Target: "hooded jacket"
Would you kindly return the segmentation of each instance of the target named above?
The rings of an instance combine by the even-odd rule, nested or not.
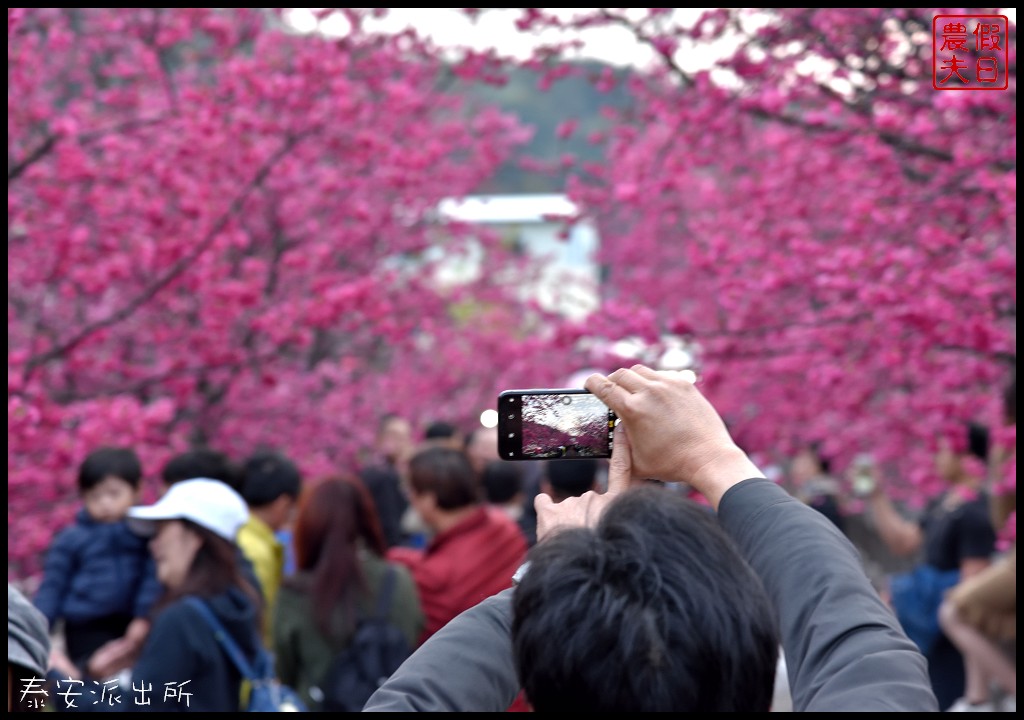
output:
[[[122,702],[124,710],[154,712],[234,712],[240,710],[242,677],[197,609],[182,598],[172,603],[157,614],[139,659],[132,671],[132,696]],[[259,626],[257,609],[250,597],[239,588],[232,588],[225,593],[203,599],[247,657],[254,657],[259,641]],[[142,704],[143,698],[151,704]]]

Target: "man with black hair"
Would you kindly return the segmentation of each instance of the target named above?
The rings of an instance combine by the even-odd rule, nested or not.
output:
[[[409,459],[414,450],[412,427],[408,420],[396,413],[386,413],[379,419],[375,440],[374,456],[361,468],[359,475],[373,499],[387,547],[403,545],[408,539],[402,528],[402,520],[410,506],[404,480]]]
[[[237,543],[252,564],[264,598],[263,626],[266,642],[272,642],[272,621],[275,601],[283,578],[285,561],[285,548],[275,534],[289,524],[296,507],[302,484],[300,471],[293,461],[279,452],[266,450],[254,453],[243,463],[241,495],[249,507],[249,519],[238,532]]]
[[[881,483],[877,483],[867,502],[879,535],[894,555],[919,559],[911,571],[894,575],[888,583],[893,607],[906,632],[918,645],[927,658],[933,688],[942,711],[948,710],[965,692],[964,658],[940,627],[938,613],[945,592],[960,582],[976,576],[990,565],[996,538],[990,515],[989,497],[984,487],[985,463],[988,457],[988,430],[977,423],[963,423],[953,431],[938,438],[934,468],[946,487],[929,501],[919,519],[905,518],[896,508]]]
[[[550,460],[545,462],[544,471],[541,481],[541,491],[549,495],[554,502],[559,502],[569,497],[577,497],[591,491],[599,491],[598,480],[599,461],[594,458],[578,458],[569,460]]]
[[[481,496],[480,482],[463,451],[439,447],[427,447],[417,452],[410,461],[409,474],[410,499],[412,506],[433,534],[426,547],[419,549],[400,547],[389,550],[389,558],[407,566],[412,572],[426,619],[426,627],[421,639],[428,637],[461,612],[511,584],[512,574],[526,556],[527,546],[518,526],[503,513],[488,507]]]
[[[516,522],[523,534],[528,546],[532,546],[536,541],[536,528],[535,515],[524,513],[523,465],[518,463],[511,463],[500,460],[491,460],[484,468],[481,480],[484,496],[488,504],[502,511]]]
[[[462,432],[453,424],[449,422],[441,420],[436,420],[429,423],[424,432],[424,445],[433,445],[455,449],[462,449],[465,441]]]
[[[163,467],[161,475],[165,491],[176,482],[200,478],[218,480],[225,483],[238,492],[241,488],[241,480],[238,469],[226,453],[206,447],[187,450],[172,457]]]
[[[522,687],[536,711],[613,712],[769,711],[781,637],[795,711],[936,711],[937,705],[929,684],[926,663],[864,575],[857,551],[831,523],[764,477],[732,439],[719,415],[692,383],[677,373],[659,372],[639,365],[604,376],[593,374],[585,385],[619,416],[606,493],[591,492],[556,503],[544,493],[536,497],[539,542],[513,577],[515,585],[461,613],[425,642],[370,699],[363,711],[504,711]],[[686,483],[703,495],[718,518],[680,496],[645,484],[632,489],[632,477]]]
[[[793,459],[790,469],[790,477],[793,484],[793,493],[796,497],[823,514],[845,534],[845,525],[840,502],[841,491],[839,481],[831,475],[831,461],[823,454],[820,442],[814,442],[800,448]]]

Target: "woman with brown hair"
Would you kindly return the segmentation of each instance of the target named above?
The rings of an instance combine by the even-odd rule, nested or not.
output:
[[[120,701],[134,711],[234,712],[240,709],[242,677],[193,602],[196,597],[206,604],[247,657],[254,658],[259,648],[259,592],[244,578],[235,536],[248,517],[247,506],[239,494],[223,482],[207,479],[193,479],[174,484],[160,500],[152,506],[131,508],[128,513],[129,527],[138,534],[150,537],[149,545],[165,595],[155,605],[152,626],[132,673],[133,698]]]
[[[394,578],[389,618],[404,633],[412,649],[424,627],[424,619],[415,585],[408,569],[384,559],[386,547],[372,500],[362,482],[354,476],[342,475],[326,478],[303,493],[293,535],[297,572],[283,583],[278,599],[274,622],[274,646],[278,675],[282,682],[295,688],[311,707],[317,707],[323,697],[319,687],[337,654],[351,642],[357,618],[374,612],[389,569]]]

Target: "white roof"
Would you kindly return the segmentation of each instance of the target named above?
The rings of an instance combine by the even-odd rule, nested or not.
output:
[[[573,216],[577,211],[576,205],[563,194],[518,194],[514,195],[486,195],[470,196],[460,199],[451,198],[443,200],[439,205],[438,210],[442,216],[451,220],[466,222],[487,223],[532,222],[537,223],[546,221],[545,216]]]

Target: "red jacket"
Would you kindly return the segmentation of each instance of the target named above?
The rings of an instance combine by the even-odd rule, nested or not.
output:
[[[392,548],[388,554],[390,558],[409,567],[415,580],[426,619],[426,626],[420,644],[459,614],[489,597],[511,586],[511,577],[525,559],[527,544],[517,524],[500,511],[482,507],[458,524],[435,536],[424,550],[401,547]]]

